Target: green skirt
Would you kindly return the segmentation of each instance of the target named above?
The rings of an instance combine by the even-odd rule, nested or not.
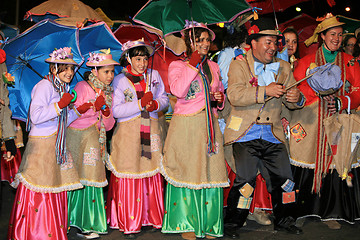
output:
[[[198,190],[175,187],[171,184],[167,184],[165,203],[165,211],[162,230],[163,233],[172,233],[195,232],[196,237],[203,238],[207,235],[218,237],[222,237],[224,228],[223,219],[223,188],[206,188]]]
[[[93,232],[107,234],[107,226],[105,208],[104,198],[103,193],[103,188],[94,187],[90,186],[85,186],[84,188],[68,192],[68,226],[76,227],[84,233]]]

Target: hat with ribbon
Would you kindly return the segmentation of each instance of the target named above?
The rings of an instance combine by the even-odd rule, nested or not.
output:
[[[57,49],[56,49],[51,53],[49,55],[50,57],[46,59],[45,58],[45,62],[49,63],[68,64],[74,65],[78,65],[73,59],[73,55],[71,52],[71,47],[65,47]]]
[[[251,26],[248,30],[249,35],[246,41],[247,44],[251,44],[251,41],[260,37],[265,36],[275,36],[279,39],[282,38],[280,31],[276,30],[275,23],[271,20],[273,19],[265,18],[259,18],[259,19],[252,21]]]
[[[185,24],[184,29],[180,31],[181,35],[184,36],[186,31],[189,29],[194,28],[202,28],[207,29],[210,33],[212,42],[215,38],[215,34],[212,30],[208,28],[206,24],[202,23],[201,23],[194,21],[185,20]]]
[[[93,52],[89,53],[89,57],[87,61],[86,66],[91,67],[98,67],[112,65],[120,65],[117,61],[113,60],[110,49],[102,49],[97,52]]]
[[[328,29],[335,27],[341,26],[345,24],[346,23],[340,22],[339,22],[337,18],[330,13],[329,13],[323,18],[318,18],[315,20],[320,21],[321,21],[315,29],[313,35],[304,42],[307,47],[313,43],[318,42],[318,35],[322,32]]]
[[[122,45],[122,55],[121,57],[127,54],[130,49],[143,46],[146,47],[151,57],[152,54],[153,56],[154,50],[155,49],[151,46],[145,43],[144,38],[143,38],[133,41],[130,40],[126,42],[126,43]]]

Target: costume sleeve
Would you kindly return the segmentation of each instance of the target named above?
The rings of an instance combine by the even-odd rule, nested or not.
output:
[[[133,94],[132,98],[133,97],[132,101],[125,101],[125,95],[123,91],[124,86],[123,86],[127,80],[128,79],[124,79],[124,75],[115,78],[113,84],[114,90],[113,105],[112,109],[113,115],[116,118],[121,118],[128,117],[141,112],[141,109],[140,102],[137,98],[136,93],[134,95],[130,88],[126,88]]]
[[[198,73],[198,69],[194,67],[187,63],[185,63],[181,61],[174,61],[169,65],[168,74],[168,78],[170,89],[172,94],[178,98],[182,99],[185,98],[189,90],[191,82],[195,79]]]
[[[158,112],[164,109],[168,106],[169,102],[169,98],[168,98],[166,93],[164,84],[159,73],[157,71],[153,71],[154,79],[153,81],[156,81],[154,85],[156,88],[156,93],[154,97],[158,104],[158,109],[153,112]]]
[[[353,61],[355,62],[350,62],[345,66],[346,72],[346,76],[347,80],[350,84],[349,88],[349,92],[345,94],[346,95],[350,97],[350,108],[352,109],[356,109],[360,104],[360,67],[358,61]],[[343,94],[342,96],[338,96],[341,102],[341,109],[339,110],[343,110],[348,108],[348,100]]]
[[[58,94],[54,92],[53,87],[50,82],[46,80],[42,80],[35,86],[32,92],[32,97],[30,107],[30,119],[33,124],[40,124],[53,119],[57,118],[62,110],[58,107],[57,103],[60,99],[60,96],[53,96],[53,93]]]
[[[83,81],[82,81],[78,83],[77,84],[74,89],[77,93],[77,98],[75,102],[75,107],[78,107],[85,103],[90,102],[94,103],[96,99],[95,98],[95,93],[94,91],[87,82]],[[86,119],[89,121],[93,122],[94,117],[98,117],[100,113],[94,111],[93,109],[89,109],[89,110],[82,114],[81,113],[81,117],[80,117],[82,121]]]
[[[222,81],[223,84],[225,89],[229,88],[228,87],[228,73],[231,61],[232,61],[235,55],[233,52],[234,52],[234,50],[229,48],[226,48],[220,52],[219,55],[217,63],[218,63],[220,70]],[[230,55],[231,49],[233,54],[231,54]]]
[[[254,87],[256,86],[249,87],[249,82],[251,79],[250,74],[248,69],[245,69],[246,65],[245,60],[241,59],[239,60],[235,60],[231,62],[228,75],[228,84],[227,95],[230,103],[234,106],[238,106],[242,107],[260,103],[264,103],[265,91],[265,86],[260,86]]]

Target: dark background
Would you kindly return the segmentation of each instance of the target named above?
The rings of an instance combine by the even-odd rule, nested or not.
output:
[[[350,18],[360,19],[360,0],[335,0],[336,4],[334,7],[330,8],[326,0],[311,0],[304,3],[299,4],[303,12],[315,18],[319,16],[324,16],[328,11],[335,15],[339,14]],[[95,9],[95,8],[99,7],[104,11],[107,16],[113,20],[125,20],[130,21],[132,16],[134,16],[139,9],[148,1],[146,0],[82,0],[82,2]],[[0,20],[6,23],[16,25],[17,21],[21,32],[33,24],[23,20],[22,20],[26,12],[27,11],[45,1],[46,0],[0,0]],[[279,22],[280,23],[290,19],[300,14],[301,13],[295,11],[296,5],[282,12],[275,13]],[[351,6],[351,12],[345,12],[345,6]],[[16,16],[17,2],[19,7],[17,19]],[[288,0],[279,0],[283,2]],[[270,17],[274,17],[272,13]]]

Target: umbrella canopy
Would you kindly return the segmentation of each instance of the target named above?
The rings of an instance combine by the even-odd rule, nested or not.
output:
[[[254,7],[260,8],[262,9],[260,13],[263,14],[272,13],[273,11],[277,12],[281,12],[292,6],[302,2],[306,2],[310,0],[285,0],[287,1],[281,0],[247,0],[247,1],[250,5]]]
[[[356,29],[360,27],[360,20],[346,17],[341,15],[338,15],[336,16],[340,22],[344,22],[345,23],[344,27],[344,31],[348,33],[354,33]]]
[[[20,31],[18,30],[20,29],[15,26],[9,24],[3,23],[5,22],[0,21],[0,31],[2,31],[4,33],[5,37],[10,39],[18,35]]]
[[[106,49],[110,48],[112,56],[115,61],[119,61],[122,51],[122,46],[111,30],[105,22],[98,22],[98,23],[79,29],[79,39],[80,51],[85,60],[87,60],[90,52],[98,51],[102,49]],[[83,74],[86,71],[91,70],[84,63],[79,70],[79,73]],[[119,74],[122,68],[119,66],[115,66],[115,75]],[[76,78],[79,78],[79,75],[76,75]]]
[[[60,18],[71,18],[64,21],[69,25],[75,26],[81,23],[85,20],[92,22],[97,22],[102,20],[102,17],[93,9],[87,5],[78,0],[48,0],[26,12],[26,14],[23,19],[36,22],[49,18],[54,20]]]
[[[233,20],[238,16],[243,13],[251,10],[251,6],[244,0],[165,0],[149,0],[136,14],[133,19],[135,22],[161,30],[165,36],[171,33],[181,31],[185,24],[185,20],[192,20],[208,24],[213,24],[223,22],[229,22]]]
[[[7,55],[6,65],[9,73],[15,77],[15,86],[7,88],[9,89],[10,108],[13,114],[13,118],[24,121],[26,120],[31,98],[31,92],[36,83],[40,81],[49,71],[49,64],[44,62],[46,58],[48,58],[50,53],[56,48],[71,47],[74,58],[75,61],[80,64],[84,61],[81,55],[78,39],[78,32],[77,28],[64,26],[48,19],[40,22],[30,28],[4,44],[4,49]]]
[[[168,82],[168,66],[172,61],[181,59],[183,56],[183,54],[175,54],[172,50],[165,46],[164,47],[164,42],[160,35],[156,33],[149,30],[142,26],[130,25],[121,25],[114,33],[118,40],[123,44],[130,40],[132,41],[144,38],[144,42],[154,47],[155,51],[154,55],[149,59],[149,68],[153,67],[152,68],[158,71],[163,81],[165,86],[165,90],[170,94],[170,88]]]

